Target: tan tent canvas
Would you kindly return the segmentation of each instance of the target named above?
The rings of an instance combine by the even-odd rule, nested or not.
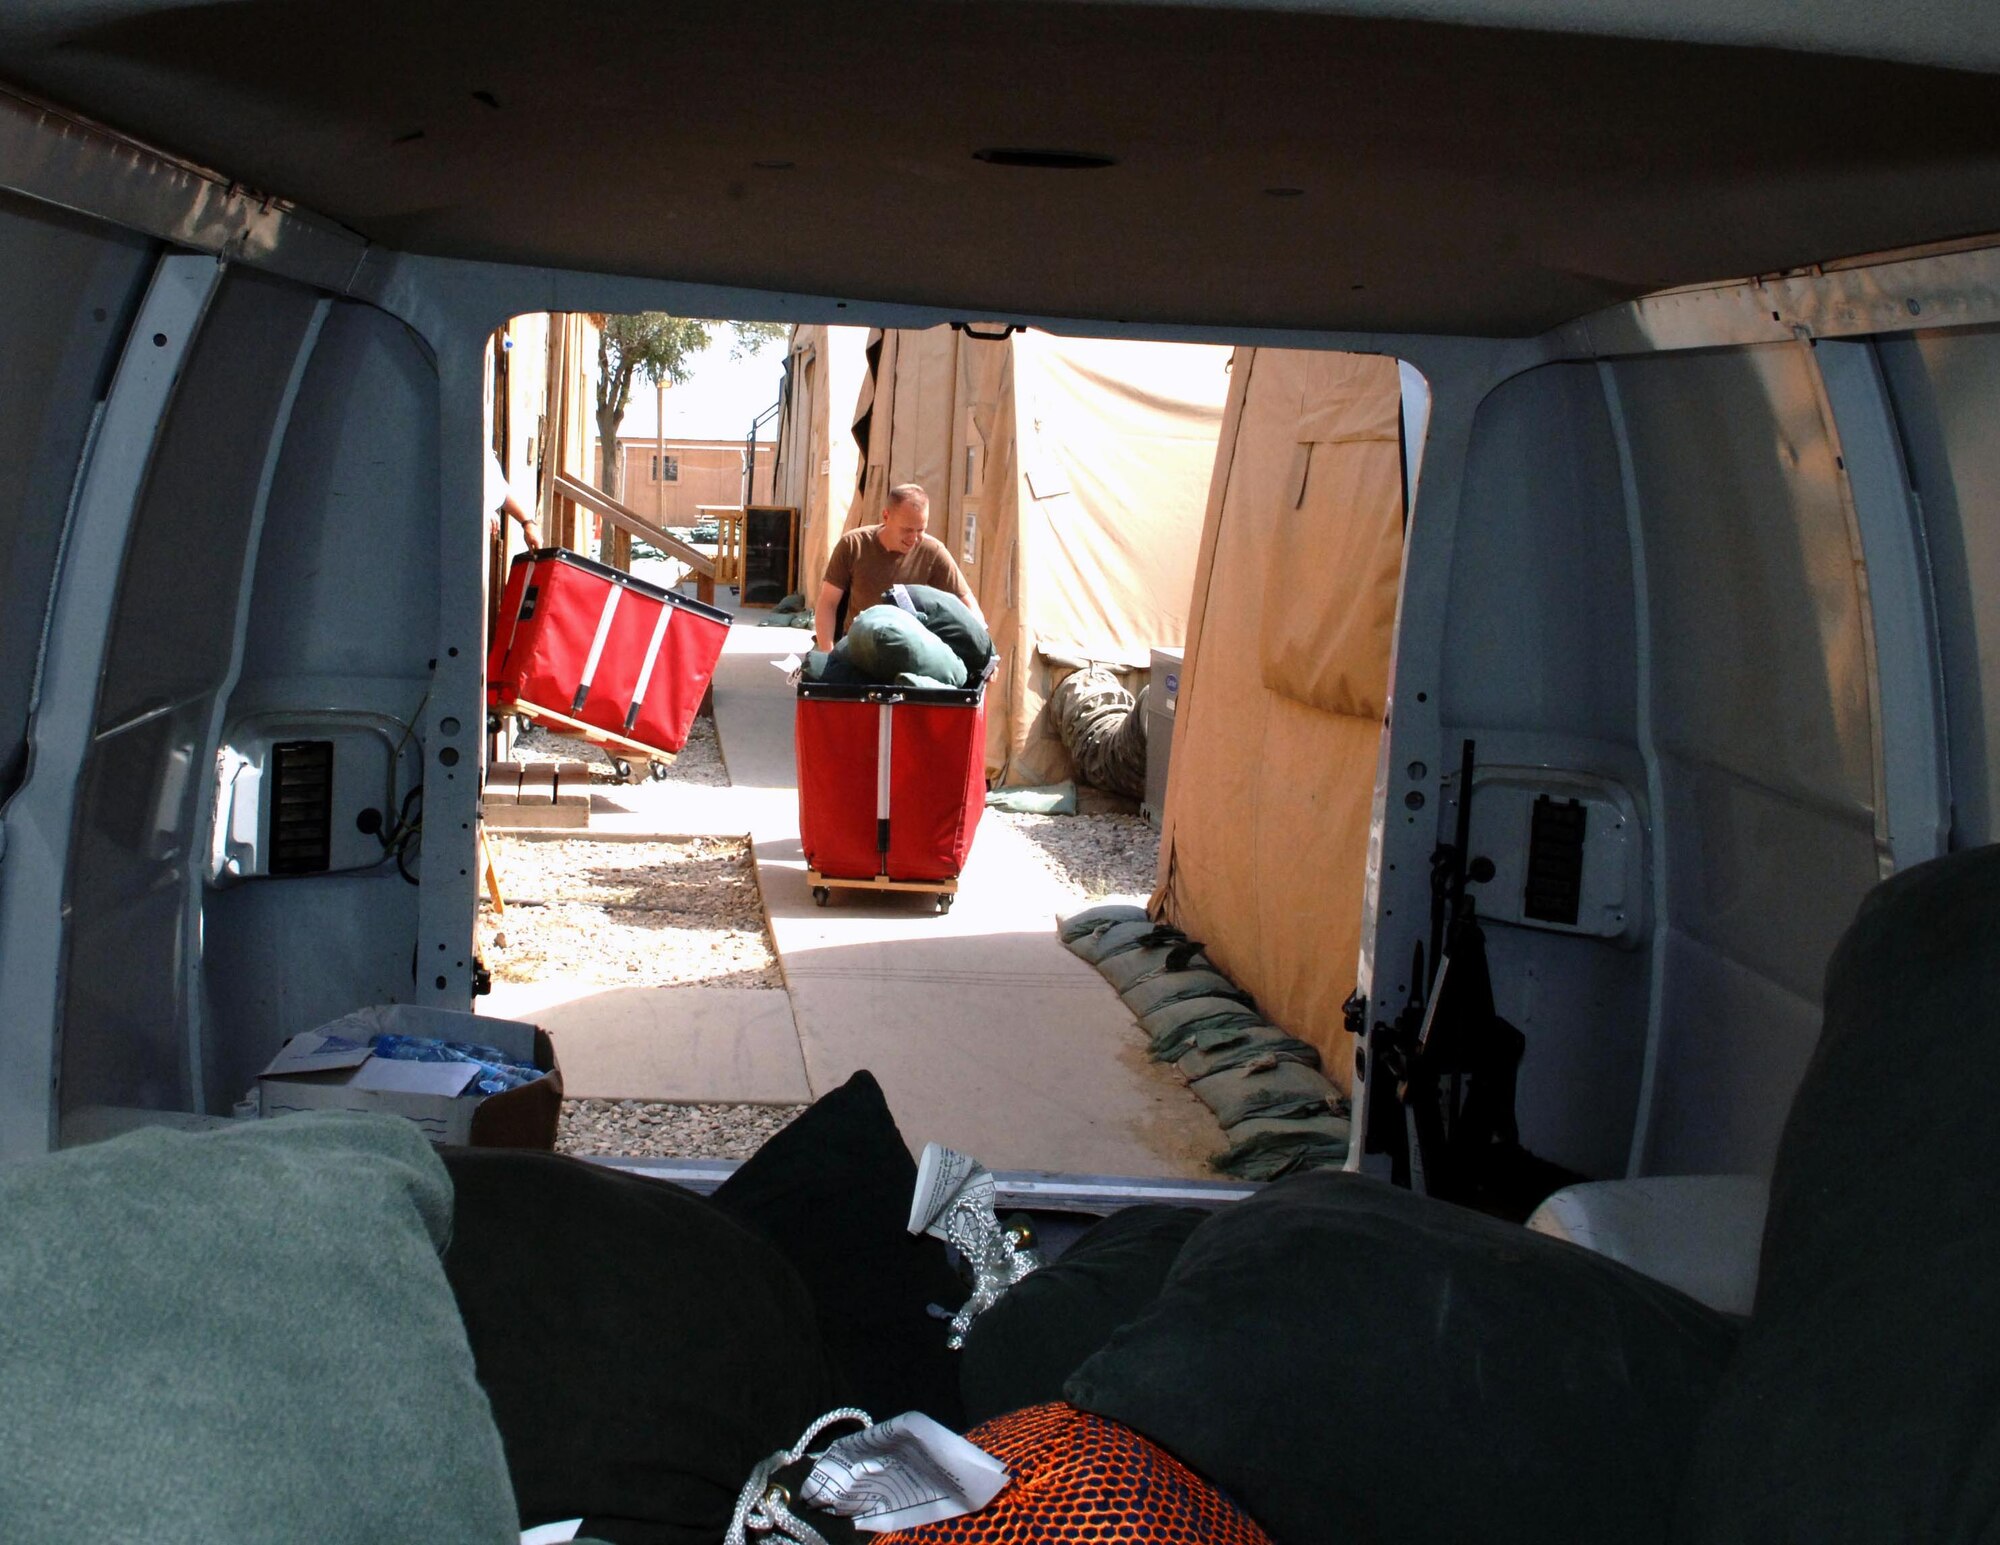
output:
[[[1344,1084],[1351,1075],[1351,1043],[1344,1031],[1342,1006],[1355,984],[1369,834],[1402,560],[1404,503],[1398,366],[1388,357],[1246,348],[1237,352],[1202,534],[1164,816],[1156,913],[1205,943],[1210,956],[1279,1024],[1322,1050],[1329,1076]]]
[[[867,329],[813,324],[795,327],[790,340],[786,399],[780,424],[773,501],[800,510],[798,574],[800,588],[809,600],[816,591],[834,541],[845,528],[859,478],[859,452],[851,432],[852,409],[866,371]]]
[[[874,522],[888,486],[917,481],[932,495],[932,531],[958,559],[991,627],[1004,664],[989,693],[987,773],[997,783],[1034,784],[1070,776],[1070,761],[1041,718],[1054,684],[1081,660],[1108,662],[1140,681],[1154,647],[1178,647],[1184,640],[1204,506],[1228,385],[1226,348],[1066,338],[1032,331],[997,340],[939,328],[881,335],[870,347],[875,361],[857,404],[857,433],[867,441],[865,480],[848,525]]]

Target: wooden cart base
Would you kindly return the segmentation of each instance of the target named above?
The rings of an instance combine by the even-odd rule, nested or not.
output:
[[[654,779],[665,777],[672,754],[575,719],[536,704],[514,701],[495,705],[492,711],[499,714],[524,717],[566,738],[581,739],[606,751],[612,758],[621,777],[628,783],[640,782],[646,774],[635,769],[648,767]]]
[[[807,876],[816,905],[827,906],[832,888],[930,893],[936,896],[937,909],[940,913],[950,911],[958,888],[957,878],[922,881],[900,881],[881,876],[866,878],[829,877],[809,867]]]

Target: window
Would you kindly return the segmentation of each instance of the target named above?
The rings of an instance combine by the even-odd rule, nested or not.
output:
[[[679,481],[679,455],[672,454],[664,455],[655,454],[650,458],[652,479],[657,482],[675,483]]]

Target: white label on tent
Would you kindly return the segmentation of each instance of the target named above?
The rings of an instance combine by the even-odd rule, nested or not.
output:
[[[964,523],[964,530],[961,562],[968,564],[976,563],[978,519],[978,511],[966,510],[963,515]]]

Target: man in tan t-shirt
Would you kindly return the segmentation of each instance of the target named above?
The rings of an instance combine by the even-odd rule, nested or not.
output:
[[[889,490],[879,525],[859,528],[841,537],[829,560],[815,610],[815,635],[818,648],[829,651],[835,643],[835,623],[843,598],[848,602],[845,622],[850,624],[865,608],[884,603],[893,584],[922,584],[954,593],[978,616],[980,608],[946,546],[926,534],[929,498],[919,485],[905,483]]]

